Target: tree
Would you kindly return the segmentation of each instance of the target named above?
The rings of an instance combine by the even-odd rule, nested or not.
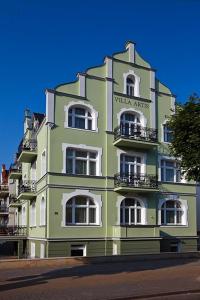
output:
[[[187,180],[194,180],[198,182],[200,181],[200,99],[197,94],[194,94],[183,104],[176,105],[176,111],[171,117],[168,123],[169,128],[171,129],[173,134],[172,141],[170,147],[170,151],[173,156],[181,159],[180,165]]]

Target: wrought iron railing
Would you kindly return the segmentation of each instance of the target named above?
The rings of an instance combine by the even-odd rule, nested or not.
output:
[[[114,175],[114,183],[115,187],[126,187],[143,188],[154,189],[158,188],[158,181],[157,176],[153,175],[140,174],[128,173],[119,173]]]
[[[3,191],[8,192],[9,188],[8,189],[8,184],[0,184],[0,191],[5,192]]]
[[[157,142],[158,140],[158,133],[157,129],[150,128],[141,126],[136,124],[120,124],[119,126],[114,129],[114,139],[116,140],[120,138],[131,139],[148,142]]]
[[[36,181],[34,180],[30,181],[32,180],[24,180],[20,185],[19,183],[18,190],[18,195],[22,193],[27,193],[31,192],[35,193],[36,191]]]
[[[27,139],[23,140],[20,144],[18,148],[18,155],[16,156],[19,156],[22,151],[36,151],[37,149],[37,140],[35,139]]]
[[[27,227],[25,226],[9,225],[0,225],[0,236],[26,236],[27,234]]]
[[[8,209],[7,205],[0,205],[0,213],[8,213],[9,211],[9,207]]]

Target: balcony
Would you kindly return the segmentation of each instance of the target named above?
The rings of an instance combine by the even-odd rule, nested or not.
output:
[[[150,149],[158,145],[158,133],[156,129],[154,129],[146,127],[141,127],[140,125],[132,124],[120,124],[119,126],[114,129],[114,140],[113,145],[121,147],[132,147],[142,149]]]
[[[26,226],[8,225],[0,225],[0,238],[3,237],[7,236],[8,237],[25,236],[27,235],[27,228]]]
[[[0,184],[0,198],[4,198],[7,197],[9,193],[8,184]]]
[[[10,195],[9,198],[9,207],[17,207],[21,206],[21,204],[19,200],[17,199],[16,195]]]
[[[0,205],[0,215],[6,214],[6,216],[9,212],[9,208],[5,205]]]
[[[36,181],[33,181],[25,180],[19,185],[18,190],[18,195],[17,200],[34,200],[32,199],[36,198]]]
[[[22,176],[22,168],[20,163],[15,163],[17,164],[13,164],[10,166],[9,175],[9,179],[20,179]]]
[[[37,155],[37,141],[34,139],[29,139],[31,140],[26,140],[22,141],[22,142],[19,147],[18,152],[18,162],[30,163],[34,161],[36,159]]]
[[[114,191],[121,192],[127,192],[136,191],[141,193],[152,192],[157,192],[159,191],[158,187],[158,183],[157,176],[153,175],[140,174],[128,173],[119,173],[114,175]]]

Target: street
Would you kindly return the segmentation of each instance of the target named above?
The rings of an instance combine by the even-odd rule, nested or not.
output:
[[[99,264],[76,266],[70,266],[61,268],[55,267],[45,267],[3,269],[0,270],[0,300],[45,299],[62,299],[77,300],[82,299],[88,300],[93,299],[97,300],[116,299],[173,299],[200,299],[200,260],[196,259],[173,259],[171,260],[141,262],[131,262]]]

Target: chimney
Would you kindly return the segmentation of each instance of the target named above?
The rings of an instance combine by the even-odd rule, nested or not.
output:
[[[128,41],[125,46],[129,53],[129,62],[134,63],[135,63],[135,43],[131,41]]]
[[[29,109],[26,109],[24,115],[24,134],[28,128],[31,128],[31,113]]]

